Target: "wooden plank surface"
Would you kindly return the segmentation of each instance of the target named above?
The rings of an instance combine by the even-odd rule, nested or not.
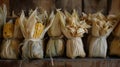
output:
[[[22,10],[24,10],[27,14],[29,10],[34,9],[37,7],[48,11],[48,12],[55,9],[55,5],[54,0],[10,0],[10,7],[11,7],[10,11],[12,12],[14,9],[15,14],[20,15],[21,11]]]
[[[100,11],[101,11],[105,14],[107,14],[107,0],[83,0],[84,2],[84,12],[87,13],[94,13]]]
[[[62,10],[66,10],[70,12],[72,12],[73,9],[76,9],[80,15],[82,11],[82,0],[56,0],[55,3],[56,8],[61,8]]]
[[[17,13],[19,15],[21,11],[21,10],[25,10],[27,14],[28,10],[33,9],[35,9],[37,7],[42,8],[48,11],[48,12],[55,9],[56,8],[60,8],[64,10],[68,10],[70,12],[74,9],[78,10],[78,12],[80,15],[82,11],[86,12],[87,13],[94,13],[98,11],[102,11],[104,14],[108,14],[106,13],[110,11],[108,11],[108,6],[111,6],[109,5],[108,5],[108,1],[111,2],[111,0],[10,0],[10,3],[9,0],[5,0],[0,0],[0,4],[4,2],[3,1],[6,3],[7,3],[7,4],[10,9],[9,10],[11,13],[14,9],[15,13]],[[118,6],[120,5],[116,5],[112,6],[116,9],[120,9],[119,8]],[[119,0],[114,0],[113,2],[115,5],[115,3],[117,4]],[[9,6],[10,4],[10,7]]]
[[[13,11],[14,9],[15,13],[20,13],[21,10],[25,10],[27,14],[28,10],[33,9],[35,9],[37,7],[47,10],[48,12],[55,9],[56,8],[58,8],[59,10],[59,8],[63,10],[68,10],[70,12],[74,9],[76,9],[80,15],[82,11],[82,0],[10,0],[10,7],[11,7],[10,11]]]
[[[109,14],[116,14],[120,13],[120,0],[112,0],[111,8],[109,12]]]
[[[77,58],[79,59],[54,59],[54,66],[51,65],[51,60],[49,59],[35,60],[0,60],[0,67],[119,67],[120,65],[120,59],[105,59],[91,58],[87,58],[83,59]]]

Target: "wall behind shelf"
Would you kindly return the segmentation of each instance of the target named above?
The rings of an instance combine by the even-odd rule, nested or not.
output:
[[[21,11],[21,10],[25,10],[27,14],[28,12],[28,10],[33,9],[35,9],[37,7],[42,8],[48,11],[49,13],[51,10],[55,10],[55,8],[62,8],[64,11],[65,9],[69,11],[69,12],[73,11],[71,10],[74,9],[78,10],[79,14],[81,15],[82,12],[91,13],[98,12],[96,11],[101,11],[105,14],[108,14],[109,12],[112,13],[116,13],[120,11],[119,8],[120,4],[119,0],[0,0],[0,7],[2,3],[8,4],[7,5],[10,15],[14,9],[15,13],[19,15]],[[111,5],[112,3],[112,7]]]

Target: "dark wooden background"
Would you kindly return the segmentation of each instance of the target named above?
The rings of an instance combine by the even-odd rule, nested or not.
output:
[[[10,16],[14,10],[15,14],[20,15],[21,11],[21,10],[25,10],[25,11],[27,14],[30,9],[35,9],[37,7],[41,8],[48,11],[49,13],[52,10],[54,10],[58,8],[61,8],[63,10],[69,10],[67,11],[72,12],[73,9],[76,9],[79,13],[80,16],[82,12],[89,13],[94,13],[98,11],[100,11],[104,14],[106,15],[111,14],[118,14],[116,13],[120,12],[120,0],[0,0],[0,5],[1,7],[4,2],[7,5],[8,9],[8,16]],[[120,60],[119,58],[115,59],[109,58],[104,59],[92,58],[86,58],[82,59],[84,58],[72,59],[65,59],[67,58],[63,59],[58,58],[54,59],[54,65],[53,67],[120,67]],[[37,60],[0,60],[0,67],[52,67],[51,63],[50,59],[49,59],[45,58],[47,59]]]
[[[55,10],[57,8],[61,8],[63,10],[68,10],[70,12],[74,9],[78,10],[79,14],[81,15],[82,12],[90,13],[94,13],[98,11],[102,11],[105,15],[109,14],[109,12],[114,13],[114,12],[118,12],[119,10],[119,5],[120,7],[119,2],[120,4],[119,0],[0,0],[0,6],[2,3],[6,3],[9,11],[9,13],[7,14],[11,15],[12,11],[16,11],[15,12],[18,16],[21,12],[21,10],[25,10],[27,14],[30,9],[35,9],[37,7],[47,10],[49,13],[51,10]],[[112,6],[113,7],[116,9],[114,10],[112,10]],[[115,3],[113,6],[112,5],[112,3]]]
[[[35,9],[37,7],[47,10],[49,13],[51,10],[55,10],[57,7],[57,9],[60,8],[63,10],[68,10],[70,12],[74,9],[78,10],[79,14],[81,15],[82,12],[90,13],[94,13],[98,11],[102,11],[104,15],[105,14],[106,15],[110,13],[118,13],[120,11],[119,7],[120,9],[120,1],[118,0],[0,0],[0,6],[4,3],[7,5],[8,9],[8,15],[11,15],[12,11],[16,11],[15,12],[18,16],[21,12],[21,10],[25,10],[27,14],[30,9]]]

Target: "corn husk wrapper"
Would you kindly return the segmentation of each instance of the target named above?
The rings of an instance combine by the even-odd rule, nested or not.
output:
[[[50,36],[50,40],[48,42],[46,50],[46,55],[50,57],[55,56],[62,56],[64,52],[64,46],[65,48],[62,37],[62,33],[60,25],[60,18],[58,13],[58,9],[57,12],[53,21],[53,23],[49,30],[48,31],[48,35]]]
[[[90,37],[92,37],[88,39],[90,40],[89,43],[89,56],[92,57],[104,57],[105,58],[106,57],[107,49],[107,43],[106,38],[108,37],[115,27],[117,23],[116,24],[116,20],[112,20],[112,18],[110,17],[106,17],[99,12],[97,13],[90,16],[92,17],[88,18],[92,21],[92,28]]]
[[[1,6],[0,9],[0,38],[3,38],[2,33],[3,35],[3,26],[6,22],[7,10],[6,5],[3,5],[3,9]]]
[[[65,46],[64,45],[62,37],[60,40],[60,38],[56,38],[56,36],[54,40],[54,38],[50,38],[49,42],[48,42],[46,50],[46,55],[50,57],[55,56],[63,56]]]
[[[17,18],[14,25],[14,29],[16,33],[14,34],[14,38],[21,39],[23,39],[23,37],[20,27],[19,22],[20,24],[20,18]]]
[[[65,13],[65,17],[64,15],[61,11],[60,13],[61,23],[61,27],[62,31],[67,38],[68,38],[66,46],[66,52],[68,57],[70,58],[74,58],[78,56],[81,57],[85,57],[86,55],[84,49],[84,48],[81,37],[83,37],[83,34],[86,33],[87,33],[87,28],[91,27],[90,26],[86,24],[84,20],[81,20],[79,19],[77,14],[75,10],[74,10],[72,14],[73,15],[69,14],[66,10]]]
[[[15,39],[4,39],[1,47],[1,58],[8,59],[18,59],[19,55],[19,47],[20,41]]]
[[[21,41],[16,38],[17,34],[17,30],[19,30],[15,28],[13,24],[13,22],[9,22],[5,24],[3,30],[3,35],[4,39],[2,43],[1,50],[1,58],[8,59],[18,59],[19,55],[19,49],[20,45],[19,47],[20,42]]]
[[[49,24],[45,26],[44,31],[43,29],[42,33],[38,33],[36,34],[36,29],[38,29],[37,31],[41,31],[41,29],[39,29],[36,27],[36,23],[38,22],[37,19],[38,18],[37,14],[37,10],[33,11],[33,12],[28,19],[25,18],[24,13],[23,11],[20,17],[20,27],[22,31],[22,33],[25,39],[23,43],[21,44],[23,45],[22,48],[22,57],[25,59],[31,58],[29,59],[34,58],[43,58],[43,41],[42,40],[46,32],[50,27],[52,25],[52,21],[51,20]],[[41,28],[40,26],[39,28]]]

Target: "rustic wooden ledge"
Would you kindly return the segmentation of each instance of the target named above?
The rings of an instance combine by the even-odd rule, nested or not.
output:
[[[57,58],[53,59],[54,63],[54,66],[51,65],[51,60],[47,58],[48,59],[33,60],[0,60],[0,67],[120,67],[120,59],[116,58],[117,59],[113,58],[115,59],[108,59],[110,58],[105,59],[97,58],[82,58],[78,59],[80,58],[76,59],[65,59],[63,58],[59,59]]]

